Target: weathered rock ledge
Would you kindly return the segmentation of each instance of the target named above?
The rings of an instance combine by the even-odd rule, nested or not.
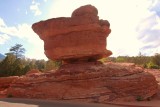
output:
[[[19,77],[16,81],[12,82],[12,83],[8,89],[7,93],[13,95],[14,97],[27,98],[47,99],[58,100],[70,100],[87,102],[91,102],[106,103],[110,101],[123,100],[129,101],[130,100],[135,100],[140,97],[144,99],[144,100],[153,96],[157,92],[158,88],[158,86],[154,76],[147,72],[144,72],[143,69],[132,64],[122,64],[112,63],[102,64],[95,62],[91,62],[89,63],[84,63],[70,64],[64,65],[58,70],[54,72],[38,73]]]

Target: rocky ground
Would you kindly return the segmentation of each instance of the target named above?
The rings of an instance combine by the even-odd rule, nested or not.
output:
[[[109,63],[105,64],[105,69],[104,65],[94,64],[96,63],[89,64],[90,67],[88,68],[87,64],[79,65],[76,70],[73,65],[62,66],[59,72],[54,71],[50,71],[44,74],[35,71],[31,72],[24,76],[20,77],[14,76],[15,77],[0,78],[0,98],[13,97],[7,93],[11,93],[15,96],[24,98],[45,99],[50,98],[54,96],[54,100],[68,100],[70,99],[79,102],[79,101],[86,102],[95,102],[95,96],[97,103],[108,103],[124,105],[134,105],[158,107],[160,100],[160,70],[149,69],[145,69],[138,67],[133,64],[125,63],[122,64],[118,63]],[[140,91],[138,90],[138,94],[144,94],[145,90],[150,95],[155,90],[152,83],[150,84],[152,79],[148,73],[150,73],[155,76],[158,83],[158,89],[157,94],[144,101],[137,101],[132,99],[135,97],[131,96],[137,93],[136,89],[141,89]],[[41,91],[45,91],[45,95],[42,95]],[[136,84],[137,83],[136,87],[128,87]],[[129,88],[132,92],[129,91],[129,94],[126,93]],[[107,82],[103,82],[107,76]],[[121,93],[126,92],[124,96]],[[110,84],[110,88],[106,87]],[[78,79],[77,82],[73,80]],[[106,95],[109,97],[102,97]],[[63,97],[63,99],[58,99]],[[123,90],[118,89],[122,88]],[[85,68],[85,72],[83,71]],[[150,92],[147,90],[151,90]],[[135,83],[129,83],[134,82]],[[46,94],[51,93],[52,94]],[[114,89],[114,94],[113,92]]]
[[[158,83],[158,93],[152,98],[155,99],[160,100],[160,70],[156,69],[146,69],[145,71],[150,73],[155,76],[156,79]]]
[[[157,86],[153,76],[149,73],[152,73],[158,79],[159,72],[155,70],[145,70],[145,73],[143,68],[135,66],[134,64],[122,63],[124,64],[116,63],[107,63],[105,64],[95,63],[91,63],[81,64],[69,64],[62,66],[58,71],[52,71],[44,73],[34,73],[36,72],[19,77],[15,76],[15,77],[0,78],[0,91],[1,97],[5,97],[5,93],[14,97],[43,99],[62,100],[72,100],[85,102],[89,102],[106,103],[110,101],[120,101],[122,100],[127,101],[136,100],[140,95],[141,99],[138,100],[148,99],[157,92]],[[159,97],[159,94],[156,96]]]

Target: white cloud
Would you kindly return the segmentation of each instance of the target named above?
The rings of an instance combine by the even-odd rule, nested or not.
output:
[[[28,40],[33,42],[34,39],[40,39],[38,37],[33,31],[31,27],[32,26],[25,23],[24,24],[20,24],[17,26],[7,26],[4,22],[2,27],[1,25],[0,28],[0,33],[5,34],[12,36],[13,36],[24,39],[25,38]],[[36,42],[35,40],[34,43]]]
[[[160,30],[160,17],[156,16],[155,21],[156,19],[156,23],[152,28],[152,30]]]
[[[3,19],[1,17],[0,20],[0,27],[4,27],[5,25],[5,23]]]
[[[33,1],[32,2],[32,3],[30,7],[30,9],[34,14],[36,16],[43,14],[42,13],[39,8],[40,3]]]
[[[10,39],[10,37],[6,34],[1,31],[3,29],[7,26],[6,25],[3,19],[1,17],[0,20],[0,44],[4,44],[6,41]]]
[[[43,59],[47,60],[48,58],[45,56],[44,51],[44,42],[42,40],[38,42],[39,43],[35,45],[31,45],[33,46],[29,48],[31,49],[27,49],[30,51],[27,51],[26,56],[27,57],[33,59]],[[34,39],[33,41],[38,41]]]
[[[10,39],[10,37],[6,34],[0,34],[0,44],[4,44],[6,41]]]
[[[160,18],[157,12],[152,10],[150,11],[151,10],[147,10],[152,14],[148,14],[148,16],[142,19],[140,23],[139,23],[137,27],[137,31],[139,32],[138,35],[139,40],[143,43],[143,47],[142,45],[141,49],[143,52],[144,53],[147,55],[154,55],[156,53],[160,53],[160,41],[159,43],[160,39]],[[160,1],[159,2],[160,4]]]
[[[160,18],[160,8],[159,10],[160,5],[160,1],[158,0],[152,0],[152,4],[149,9],[152,11],[156,12],[157,16],[159,16]]]
[[[28,12],[28,11],[26,11],[25,13],[27,16]]]
[[[0,18],[0,44],[4,44],[6,41],[10,39],[10,36],[15,37],[19,37],[17,38],[23,39],[29,41],[26,43],[28,43],[27,45],[32,47],[29,47],[29,49],[25,49],[29,51],[26,51],[26,57],[38,59],[47,59],[45,55],[44,54],[44,48],[43,44],[44,44],[42,40],[40,39],[36,33],[34,33],[31,27],[32,26],[27,24],[23,23],[25,24],[20,24],[17,26],[8,26],[4,23],[3,19]]]

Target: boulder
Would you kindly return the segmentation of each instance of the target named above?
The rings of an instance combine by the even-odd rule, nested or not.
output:
[[[106,39],[110,33],[111,31],[109,22],[106,20],[99,20],[98,14],[98,10],[93,6],[89,5],[85,5],[77,9],[73,12],[71,17],[63,17],[48,19],[50,20],[41,21],[32,25],[32,28],[39,36],[44,42],[44,48],[46,56],[50,59],[55,60],[62,60],[68,62],[72,62],[81,60],[85,61],[92,60],[97,60],[101,58],[111,56],[112,52],[106,49]]]
[[[134,64],[128,64],[110,63],[102,64],[98,62],[89,62],[87,63],[81,63],[67,64],[60,67],[61,68],[54,72],[43,73],[39,75],[35,76],[29,75],[19,77],[19,79],[15,81],[11,85],[7,92],[11,94],[12,96],[22,98],[31,98],[42,99],[61,100],[65,100],[78,101],[89,102],[106,103],[111,101],[124,100],[129,101],[134,100],[138,100],[136,99],[140,98],[144,100],[153,96],[157,92],[158,88],[158,86],[154,76],[147,72],[144,72],[143,68],[135,66]]]

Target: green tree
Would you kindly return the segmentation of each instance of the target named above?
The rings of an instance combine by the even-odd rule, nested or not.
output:
[[[160,54],[156,53],[152,58],[153,63],[156,65],[160,66]]]
[[[57,61],[49,60],[46,62],[45,71],[49,71],[50,70],[59,68],[62,63],[61,61]]]
[[[11,72],[12,73],[11,69],[12,71],[12,64],[15,62],[16,58],[13,54],[8,54],[4,60],[0,63],[0,74],[1,78],[3,76],[10,76]]]
[[[159,69],[159,66],[155,64],[151,61],[147,64],[147,68],[154,69]]]
[[[23,63],[23,60],[19,58],[18,59],[17,58],[11,66],[12,69],[11,70],[12,74],[9,75],[13,76],[20,76],[25,74],[26,73],[22,70],[26,67],[25,66]]]
[[[10,52],[5,54],[7,55],[8,54],[12,54],[16,56],[16,60],[18,58],[22,58],[24,53],[25,53],[25,49],[21,47],[24,46],[20,44],[16,44],[16,45],[10,48]]]
[[[45,68],[46,64],[45,60],[36,60],[35,64],[38,70],[43,72]]]
[[[32,69],[31,68],[29,65],[27,65],[23,68],[22,72],[25,74]]]
[[[23,55],[25,51],[24,47],[23,49],[21,44],[16,44],[16,45],[10,48],[10,52],[6,53],[6,57],[0,64],[0,76],[10,76],[17,75],[19,76],[24,74],[23,70],[25,67],[25,59],[22,58]]]
[[[116,58],[116,62],[126,62],[126,60],[125,56],[119,56]]]

